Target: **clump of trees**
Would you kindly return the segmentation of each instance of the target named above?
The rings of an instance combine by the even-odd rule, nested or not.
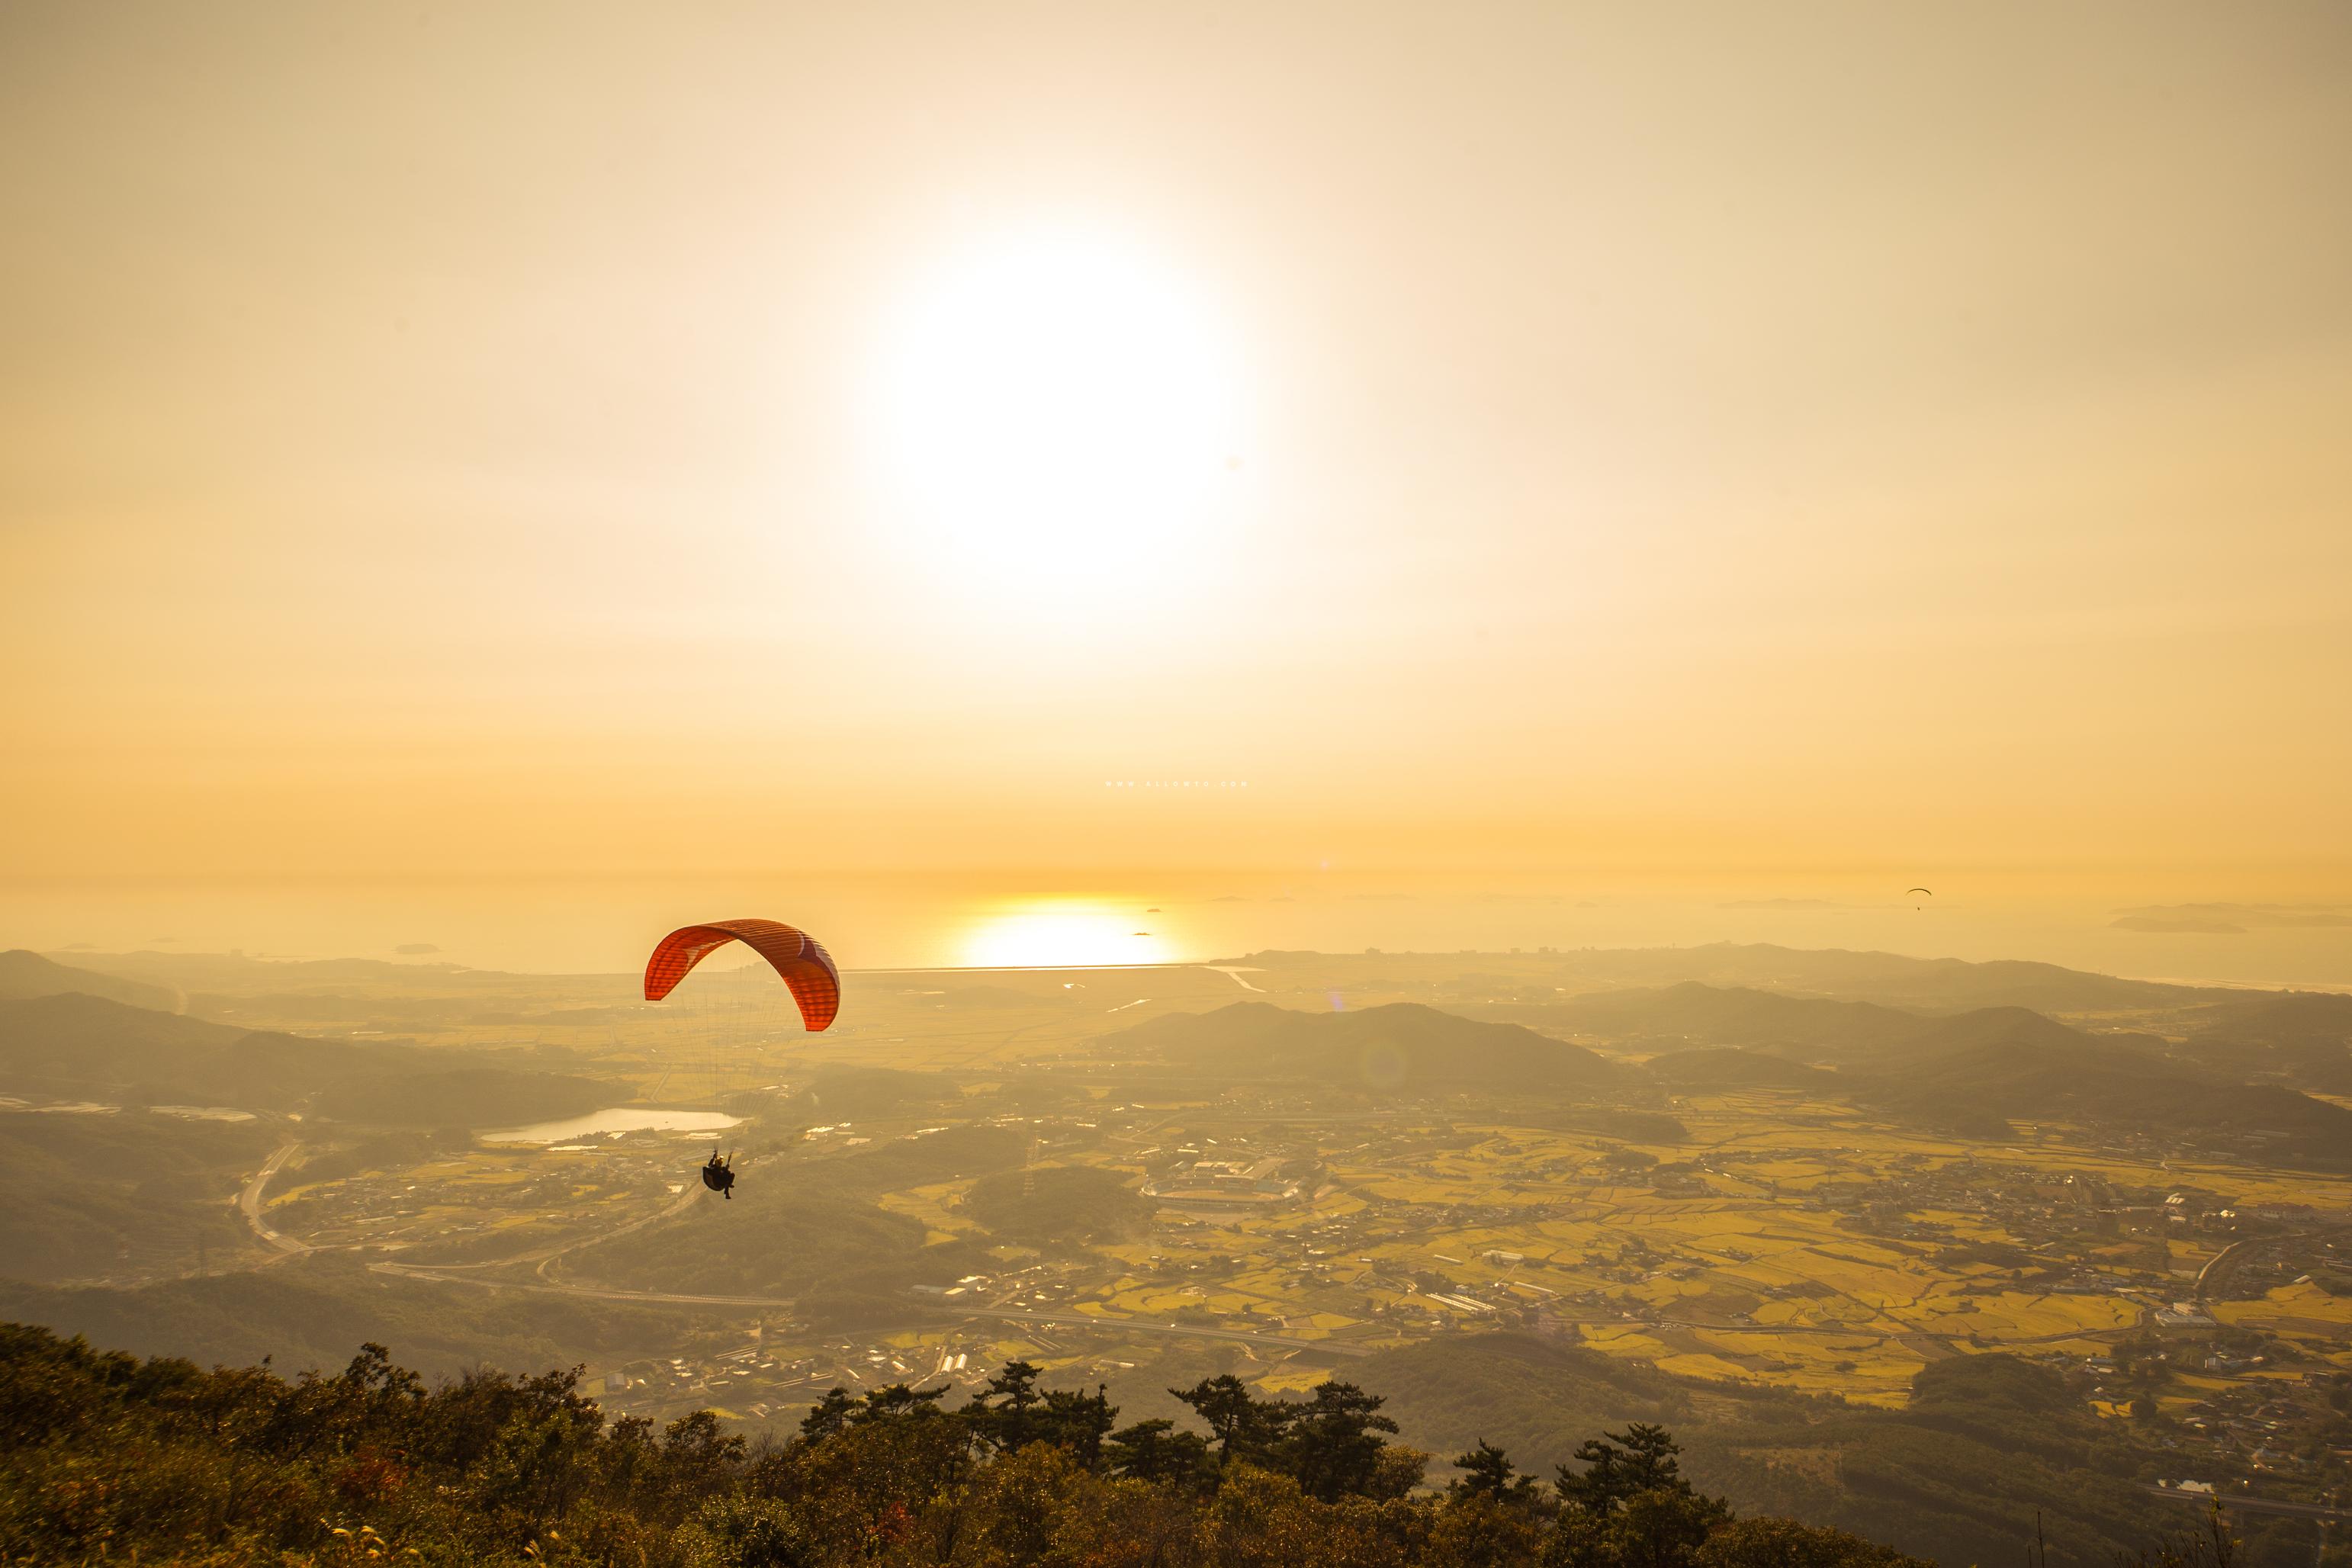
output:
[[[853,1563],[1129,1568],[1898,1568],[1914,1561],[1851,1536],[1773,1519],[1741,1519],[1689,1486],[1666,1431],[1639,1425],[1591,1440],[1543,1483],[1484,1442],[1454,1461],[1457,1475],[1441,1489],[1423,1481],[1430,1457],[1399,1445],[1379,1396],[1331,1381],[1302,1399],[1264,1399],[1231,1375],[1173,1391],[1199,1417],[1200,1430],[1159,1419],[1121,1426],[1106,1392],[1041,1388],[1039,1368],[1015,1361],[958,1408],[944,1387],[831,1391],[788,1440],[750,1443],[703,1411],[657,1428],[639,1418],[607,1419],[567,1372],[524,1378],[484,1370],[432,1387],[370,1344],[340,1373],[283,1379],[266,1367],[203,1369],[184,1361],[100,1352],[39,1329],[0,1325],[0,1559],[59,1563],[163,1561],[204,1564],[625,1564],[632,1568],[806,1568]]]

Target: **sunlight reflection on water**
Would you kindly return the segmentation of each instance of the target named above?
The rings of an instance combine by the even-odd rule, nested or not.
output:
[[[22,944],[72,963],[78,952],[246,952],[278,958],[362,958],[633,978],[654,939],[688,921],[756,914],[788,920],[817,934],[846,971],[951,965],[1036,966],[1223,962],[1268,949],[1446,952],[1759,942],[1975,959],[2028,958],[2139,977],[2352,989],[2352,925],[2295,924],[2218,932],[2118,927],[2123,910],[2220,897],[2211,888],[2150,876],[2051,889],[1928,867],[1895,875],[1661,881],[1629,873],[1443,879],[1375,873],[1127,873],[1080,889],[1018,887],[991,876],[826,878],[751,871],[731,876],[331,879],[0,879],[0,948]],[[1914,881],[1937,887],[1937,909],[1900,895]]]
[[[1152,918],[1097,900],[1071,899],[1024,902],[979,917],[966,932],[961,945],[960,963],[973,967],[1049,967],[1160,963],[1176,961],[1179,955],[1171,944],[1136,923]]]

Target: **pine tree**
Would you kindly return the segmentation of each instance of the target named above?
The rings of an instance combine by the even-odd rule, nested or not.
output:
[[[1396,1434],[1400,1428],[1392,1419],[1378,1414],[1384,1401],[1350,1384],[1327,1382],[1317,1386],[1309,1403],[1290,1412],[1287,1433],[1276,1455],[1281,1467],[1310,1495],[1328,1502],[1345,1495],[1369,1493],[1386,1443],[1381,1434]]]

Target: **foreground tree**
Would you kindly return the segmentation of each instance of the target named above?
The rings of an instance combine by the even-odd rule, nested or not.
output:
[[[1307,1494],[1328,1503],[1347,1495],[1374,1495],[1387,1436],[1398,1433],[1397,1422],[1379,1413],[1384,1400],[1350,1384],[1327,1382],[1317,1386],[1308,1404],[1289,1413],[1286,1433],[1274,1453],[1280,1468],[1294,1478]]]
[[[1293,1407],[1283,1403],[1258,1399],[1240,1379],[1227,1373],[1203,1379],[1189,1390],[1171,1389],[1168,1392],[1192,1407],[1209,1430],[1221,1468],[1238,1459],[1255,1461],[1266,1458],[1286,1431]]]
[[[1109,1466],[1115,1473],[1139,1481],[1171,1484],[1192,1489],[1207,1480],[1213,1465],[1208,1444],[1200,1435],[1177,1427],[1173,1421],[1155,1417],[1129,1426],[1110,1436],[1107,1447]]]
[[[1636,1423],[1622,1433],[1606,1433],[1580,1446],[1571,1458],[1585,1468],[1557,1467],[1555,1484],[1560,1508],[1557,1526],[1545,1546],[1544,1562],[1554,1568],[1681,1568],[1695,1562],[1694,1553],[1734,1517],[1724,1501],[1698,1495],[1680,1471],[1679,1447],[1663,1426]]]
[[[1521,1504],[1532,1503],[1538,1495],[1535,1479],[1518,1473],[1505,1450],[1480,1438],[1474,1448],[1454,1458],[1453,1465],[1465,1473],[1449,1483],[1448,1495],[1454,1499],[1484,1498]]]

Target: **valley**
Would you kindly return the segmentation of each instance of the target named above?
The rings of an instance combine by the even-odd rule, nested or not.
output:
[[[116,979],[185,996],[186,1016],[68,995],[0,1001],[9,1158],[172,1157],[209,1174],[187,1185],[132,1181],[119,1247],[40,1250],[40,1213],[21,1216],[16,1315],[199,1356],[269,1343],[268,1314],[210,1345],[190,1297],[268,1288],[294,1307],[276,1348],[289,1357],[385,1310],[442,1320],[395,1352],[428,1365],[534,1342],[578,1363],[607,1409],[664,1420],[706,1406],[748,1429],[787,1428],[829,1387],[978,1386],[1006,1359],[1030,1359],[1063,1385],[1104,1385],[1133,1417],[1178,1414],[1168,1388],[1228,1369],[1267,1394],[1298,1394],[1335,1374],[1401,1386],[1406,1437],[1439,1449],[1476,1436],[1454,1392],[1530,1358],[1556,1394],[1487,1426],[1548,1465],[1547,1434],[1591,1397],[1690,1422],[1695,1470],[1740,1500],[1791,1508],[1935,1553],[2007,1539],[1966,1510],[1894,1513],[1853,1478],[1871,1463],[1949,1468],[1937,1391],[1982,1397],[2014,1366],[2066,1420],[2080,1497],[2049,1506],[2090,1547],[2126,1541],[2131,1489],[2185,1481],[2295,1506],[2328,1507],[2352,1436],[2352,1149],[2344,1108],[2296,1075],[2331,1070],[2305,1039],[2290,1071],[2271,1045],[2230,1046],[2231,1019],[2279,999],[1968,965],[1939,992],[1909,959],[1700,949],[1663,954],[1252,955],[1218,967],[856,976],[837,1030],[802,1036],[753,971],[721,971],[678,1006],[629,1002],[630,977],[491,975],[419,965],[279,965],[118,955]],[[1977,1059],[2007,1061],[2021,1039],[2061,1070],[2131,1071],[2134,1094],[1968,1103]],[[312,1090],[234,1104],[244,1058],[264,1049]],[[380,1123],[352,1114],[353,1075],[407,1072]],[[740,1184],[726,1203],[695,1179],[714,1135],[733,1150]],[[2032,1471],[1989,1452],[1979,1489],[2021,1500]],[[2257,1126],[2237,1109],[2248,1095],[2284,1112]],[[1932,1106],[1884,1086],[1940,1082]],[[1899,1431],[1942,1457],[1902,1461]],[[1675,963],[1692,979],[1628,986]]]

